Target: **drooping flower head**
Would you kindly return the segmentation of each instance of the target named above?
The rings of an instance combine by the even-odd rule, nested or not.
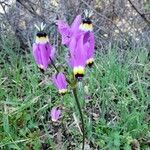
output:
[[[58,89],[60,94],[62,95],[66,94],[67,90],[67,82],[64,74],[63,73],[59,73],[55,75],[53,75],[52,79],[54,84]]]
[[[86,51],[84,49],[84,45],[83,41],[84,35],[80,35],[77,40],[74,36],[72,39],[70,43],[70,47],[69,45],[70,51],[70,59],[71,65],[73,68],[73,73],[76,78],[80,78],[84,76],[85,72],[86,58]]]
[[[61,114],[61,110],[57,107],[53,107],[50,113],[51,119],[51,120],[55,122],[59,120],[57,119],[59,119]]]
[[[82,22],[79,27],[80,30],[83,31],[87,32],[88,31],[93,31],[93,25],[91,19],[92,14],[93,16],[93,12],[91,11],[86,10],[84,11],[85,17],[82,21]]]
[[[44,31],[45,26],[42,22],[41,27],[39,27],[36,25],[35,25],[38,30],[37,34],[36,35],[35,43],[33,45],[33,55],[36,62],[39,68],[43,70],[46,70],[52,59],[53,59],[55,50],[51,45],[49,42],[48,36]]]
[[[66,45],[69,48],[70,52],[70,59],[69,59],[73,68],[74,75],[77,77],[80,76],[82,77],[84,74],[85,63],[86,64],[90,66],[93,64],[94,58],[94,50],[95,42],[94,38],[93,27],[91,19],[91,17],[93,14],[93,13],[86,10],[85,13],[85,18],[83,19],[82,20],[81,15],[77,15],[71,26],[69,28],[69,25],[60,20],[57,21],[58,29],[62,37],[62,44]]]
[[[93,25],[91,20],[91,16],[93,15],[92,11],[85,10],[84,15],[85,13],[85,17],[86,18],[82,19],[81,15],[77,15],[74,20],[72,24],[71,25],[70,27],[68,24],[61,20],[57,20],[56,23],[58,27],[58,30],[61,35],[62,39],[62,44],[68,47],[69,47],[71,41],[73,37],[79,38],[77,37],[81,35],[82,34],[86,34],[88,32],[92,32],[93,30]]]

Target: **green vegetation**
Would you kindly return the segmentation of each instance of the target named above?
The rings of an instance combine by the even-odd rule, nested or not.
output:
[[[55,70],[50,67],[49,70],[42,74],[35,64],[31,53],[20,54],[19,46],[14,47],[14,45],[11,39],[5,39],[2,44],[2,50],[0,52],[0,114],[0,148],[4,150],[14,149],[19,150],[23,150],[32,149],[36,150],[43,149],[59,149],[64,150],[73,149],[79,149],[79,147],[82,142],[82,136],[78,126],[79,126],[79,115],[75,105],[74,99],[70,91],[63,98],[58,95],[57,91],[51,82],[51,76]],[[150,136],[150,60],[147,49],[143,47],[135,50],[126,50],[121,54],[116,47],[106,51],[105,54],[97,51],[95,59],[95,65],[91,68],[86,67],[86,74],[81,84],[79,93],[84,93],[79,95],[83,110],[86,129],[86,146],[92,149],[115,150],[121,150],[119,149],[129,150],[136,146],[140,146],[141,150],[146,150],[148,147]],[[59,122],[55,123],[50,120],[49,113],[52,107],[61,104],[62,110],[62,116]],[[55,60],[57,66],[61,62],[57,61],[62,59]],[[60,54],[60,58],[65,55],[64,53]],[[67,50],[61,49],[62,52]]]

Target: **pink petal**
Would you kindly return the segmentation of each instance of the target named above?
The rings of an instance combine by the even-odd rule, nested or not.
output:
[[[51,117],[52,121],[56,122],[56,120],[57,122],[60,117],[61,111],[61,110],[56,107],[53,107],[51,111]]]

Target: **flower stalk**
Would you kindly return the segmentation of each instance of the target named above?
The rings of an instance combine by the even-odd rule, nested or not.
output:
[[[55,86],[58,90],[60,95],[62,96],[62,95],[66,94],[68,85],[71,87],[73,94],[79,113],[81,121],[82,137],[82,150],[84,150],[85,144],[85,129],[84,118],[81,107],[82,108],[85,102],[81,103],[78,97],[78,94],[81,94],[81,88],[79,92],[77,83],[82,79],[85,74],[85,70],[86,66],[92,67],[91,66],[93,65],[94,61],[95,40],[94,38],[93,25],[91,20],[92,12],[85,11],[85,19],[82,19],[81,15],[77,15],[71,26],[61,20],[57,20],[56,23],[58,27],[58,30],[62,37],[62,44],[66,46],[69,50],[69,55],[68,62],[70,67],[72,67],[73,74],[73,78],[66,78],[66,76],[55,64],[53,60],[54,58],[55,48],[53,48],[49,41],[48,35],[44,31],[45,26],[42,22],[40,27],[39,28],[36,24],[35,27],[36,27],[38,31],[36,35],[36,39],[34,44],[33,45],[33,55],[35,59],[36,63],[40,69],[40,70],[44,71],[46,71],[50,63],[53,66],[57,73],[53,74],[52,80]],[[57,122],[55,121],[59,120],[61,114],[61,110],[57,107],[53,107],[51,114],[52,121]]]
[[[74,97],[77,105],[77,109],[78,108],[81,120],[82,128],[82,150],[84,150],[85,140],[85,128],[83,116],[80,104],[77,94],[77,86],[75,86],[72,88]],[[77,82],[76,83],[77,85]]]
[[[49,58],[51,62],[51,64],[57,72],[58,74],[59,72],[59,71],[55,64],[51,58],[50,56]]]
[[[80,104],[77,94],[77,79],[75,78],[73,78],[73,82],[71,83],[66,77],[66,80],[70,85],[72,88],[73,94],[77,105],[77,109],[78,108],[81,120],[82,128],[82,150],[84,150],[85,140],[85,128],[83,116]],[[59,70],[58,69],[52,60],[51,59],[51,63],[53,67],[54,67],[57,72],[58,74],[59,72]]]

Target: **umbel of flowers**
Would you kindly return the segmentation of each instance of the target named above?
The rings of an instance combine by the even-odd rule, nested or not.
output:
[[[85,11],[85,17],[86,18],[82,19],[81,15],[77,15],[74,20],[72,24],[70,26],[66,23],[61,20],[57,20],[56,23],[60,34],[62,39],[61,44],[66,46],[68,48],[69,56],[68,60],[69,64],[69,65],[72,69],[72,73],[69,75],[73,74],[73,77],[70,81],[66,78],[64,73],[60,72],[59,71],[54,63],[54,58],[55,48],[50,44],[48,36],[44,30],[45,26],[43,22],[39,28],[36,24],[37,31],[38,30],[36,35],[35,42],[33,45],[33,55],[36,63],[40,70],[45,71],[48,67],[48,65],[51,65],[56,69],[57,73],[52,76],[52,81],[56,88],[57,88],[60,95],[61,96],[65,95],[67,92],[67,87],[70,86],[73,92],[72,92],[76,101],[77,106],[80,114],[82,126],[83,137],[82,146],[82,150],[84,150],[85,133],[84,128],[84,122],[82,113],[79,100],[77,94],[77,87],[78,79],[82,79],[85,74],[85,67],[88,66],[92,66],[94,62],[94,51],[95,43],[93,29],[93,25],[91,19],[92,13],[87,11]],[[61,114],[61,110],[57,106],[52,108],[50,116],[51,116],[52,121],[57,122],[60,118]]]
[[[62,44],[68,47],[70,51],[71,57],[71,59],[74,59],[73,56],[77,55],[76,58],[81,56],[83,59],[81,63],[82,63],[82,65],[84,60],[86,64],[90,66],[93,64],[94,60],[94,51],[95,43],[93,30],[93,26],[92,22],[90,18],[92,16],[92,12],[88,12],[86,9],[85,14],[85,19],[82,19],[81,15],[77,15],[70,27],[66,22],[65,24],[62,20],[58,20],[56,23],[58,26],[58,30],[61,35],[62,39]],[[79,45],[81,49],[79,50],[77,50],[79,47]],[[83,52],[84,57],[82,56],[82,50]],[[81,52],[80,54],[75,54],[79,52]]]

